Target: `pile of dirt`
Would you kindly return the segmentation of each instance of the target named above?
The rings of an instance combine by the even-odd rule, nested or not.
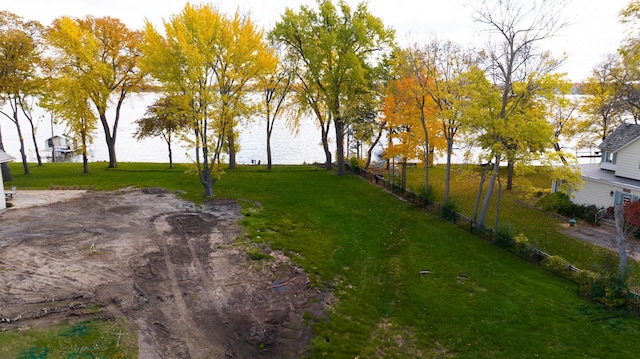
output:
[[[42,206],[7,210],[0,213],[0,306],[0,330],[18,327],[42,327],[67,319],[79,320],[98,315],[107,318],[124,318],[139,325],[140,358],[298,358],[306,353],[313,332],[302,317],[306,313],[321,318],[331,295],[311,287],[307,275],[280,252],[270,252],[273,259],[256,261],[249,259],[239,238],[244,234],[238,224],[241,209],[236,202],[227,200],[212,201],[199,208],[161,189],[131,190],[114,192],[88,192],[78,199]]]

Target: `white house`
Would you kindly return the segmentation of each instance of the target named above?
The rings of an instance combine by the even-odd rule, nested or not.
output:
[[[580,166],[582,177],[584,181],[583,189],[572,193],[572,199],[575,204],[593,205],[606,208],[611,207],[619,203],[634,201],[640,199],[640,125],[634,124],[622,124],[603,141],[598,147],[601,151],[602,155],[600,164],[592,164]]]
[[[0,199],[0,210],[5,209],[6,207],[6,203],[5,196],[3,179],[1,175],[0,176],[0,193]],[[15,159],[4,152],[5,151],[0,150],[0,164],[12,161]]]

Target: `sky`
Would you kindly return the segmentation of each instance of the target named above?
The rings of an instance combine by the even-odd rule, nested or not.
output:
[[[567,73],[567,78],[575,83],[584,80],[598,63],[602,62],[608,54],[615,53],[624,37],[627,28],[618,22],[618,14],[631,0],[573,0],[565,10],[571,25],[563,29],[557,37],[540,43],[541,48],[551,51],[558,56],[564,54],[568,57],[560,71]],[[465,46],[483,47],[486,43],[486,34],[472,18],[471,0],[368,0],[369,12],[383,20],[386,26],[396,29],[396,37],[400,44],[405,45],[433,37],[444,40],[451,40]],[[83,17],[87,15],[116,17],[133,29],[141,29],[146,19],[160,29],[164,20],[168,20],[171,16],[180,13],[187,1],[179,0],[5,0],[0,6],[0,10],[7,10],[29,20],[36,20],[47,26],[59,16]],[[238,10],[249,13],[253,20],[268,30],[279,20],[286,8],[299,9],[301,4],[314,6],[315,0],[220,0],[204,1],[192,0],[191,4],[210,3],[227,13],[232,13]],[[347,0],[348,4],[356,5],[360,0]]]

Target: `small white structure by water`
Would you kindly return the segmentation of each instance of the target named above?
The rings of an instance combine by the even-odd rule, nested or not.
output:
[[[67,142],[66,138],[61,136],[56,135],[45,140],[45,151],[52,153],[49,157],[54,156],[54,160],[59,159],[66,159],[71,156],[73,151]]]

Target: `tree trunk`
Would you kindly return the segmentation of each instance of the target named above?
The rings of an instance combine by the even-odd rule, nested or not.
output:
[[[236,168],[236,155],[235,140],[235,136],[233,132],[233,130],[231,130],[227,135],[227,144],[229,159],[229,169],[232,169],[231,170]]]
[[[98,115],[103,126],[103,131],[105,136],[105,140],[107,145],[109,157],[109,163],[108,168],[117,168],[117,163],[115,147],[115,135],[116,137],[115,129],[114,125],[114,132],[112,136],[105,112]]]
[[[336,144],[336,151],[338,172],[337,173],[338,176],[345,176],[345,170],[344,147],[344,130],[345,124],[340,118],[335,120]]]
[[[405,158],[402,163],[401,166],[401,174],[401,186],[402,192],[404,195],[406,188],[406,181],[407,159]]]
[[[82,148],[83,168],[83,173],[87,174],[88,173],[89,173],[88,163],[87,148],[87,137],[85,132],[83,131],[82,136],[81,134]],[[51,152],[55,154],[55,151]]]
[[[266,139],[267,161],[267,170],[272,170],[272,157],[271,150],[272,152],[271,145],[271,137],[273,129],[273,124],[270,120],[269,122],[270,114],[269,116],[270,111],[268,111],[267,114],[267,122],[266,135],[267,135]]]
[[[110,140],[107,141],[108,150],[109,154],[109,163],[108,168],[117,168],[116,150],[115,147],[115,138],[110,136]]]
[[[624,227],[624,210],[625,208],[623,203],[615,205],[614,210],[616,233],[615,241],[619,257],[620,278],[623,283],[626,282],[627,267],[628,261],[628,254],[626,248],[626,241]]]
[[[168,149],[169,167],[171,169],[173,169],[173,165],[172,150],[171,142],[169,139],[167,142]]]
[[[568,162],[564,156],[563,156],[560,145],[558,142],[554,142],[554,148],[555,150],[558,154],[561,160],[564,165],[568,165]]]
[[[480,182],[474,206],[473,219],[474,222],[477,221],[478,214],[478,210],[484,184],[489,167],[490,166],[486,166],[481,176]]]
[[[500,208],[500,203],[502,191],[502,185],[499,174],[498,172],[497,181],[498,185],[498,189],[496,203],[496,208],[495,225],[494,227],[497,232],[499,224]]]
[[[444,199],[444,203],[448,203],[447,202],[449,198],[450,187],[451,167],[451,161],[453,145],[453,140],[449,138],[447,140],[446,167],[445,174],[445,184]]]
[[[487,191],[484,198],[477,223],[477,227],[481,229],[485,227],[485,222],[488,209],[493,190],[495,186],[496,179],[499,171],[500,155],[496,155],[495,162],[492,174],[490,178],[488,186]]]
[[[213,193],[212,188],[214,182],[211,177],[211,171],[207,162],[206,157],[202,169],[199,165],[199,173],[200,181],[204,188],[204,194],[205,198],[209,198],[213,197]]]
[[[507,190],[511,190],[513,186],[514,168],[514,161],[512,160],[508,160],[507,164],[508,172],[507,184],[506,188]]]
[[[327,122],[326,129],[323,123],[321,125],[322,141],[323,149],[325,153],[325,167],[328,171],[332,169],[332,155],[329,146],[328,135],[329,129],[329,125]]]
[[[22,134],[21,129],[19,125],[17,117],[17,113],[15,113],[15,118],[14,116],[15,123],[19,138],[20,146],[20,152],[23,166],[24,172],[25,175],[30,174],[27,158],[25,150],[24,140]]]
[[[429,202],[429,165],[428,163],[429,159],[429,155],[428,151],[429,150],[425,151],[424,159],[425,179],[425,200]],[[426,148],[428,149],[428,142]]]
[[[88,162],[88,158],[85,151],[82,155],[83,157],[83,173],[87,174],[88,172],[89,174]]]
[[[373,142],[369,147],[367,151],[367,158],[366,163],[364,169],[368,171],[371,161],[372,157],[372,153],[375,147],[378,143],[381,138],[383,132],[383,128],[381,128],[378,133],[375,140]]]
[[[38,166],[42,166],[42,159],[40,153],[39,154],[39,149],[36,138],[36,129],[32,120],[33,119],[28,118],[28,120],[30,124],[32,136],[32,140],[34,145],[35,152],[38,164]]]
[[[6,182],[11,182],[12,180],[11,172],[8,163],[3,163],[1,164],[0,165],[0,169],[3,181]],[[0,150],[6,152],[4,147],[1,128],[0,129]]]

